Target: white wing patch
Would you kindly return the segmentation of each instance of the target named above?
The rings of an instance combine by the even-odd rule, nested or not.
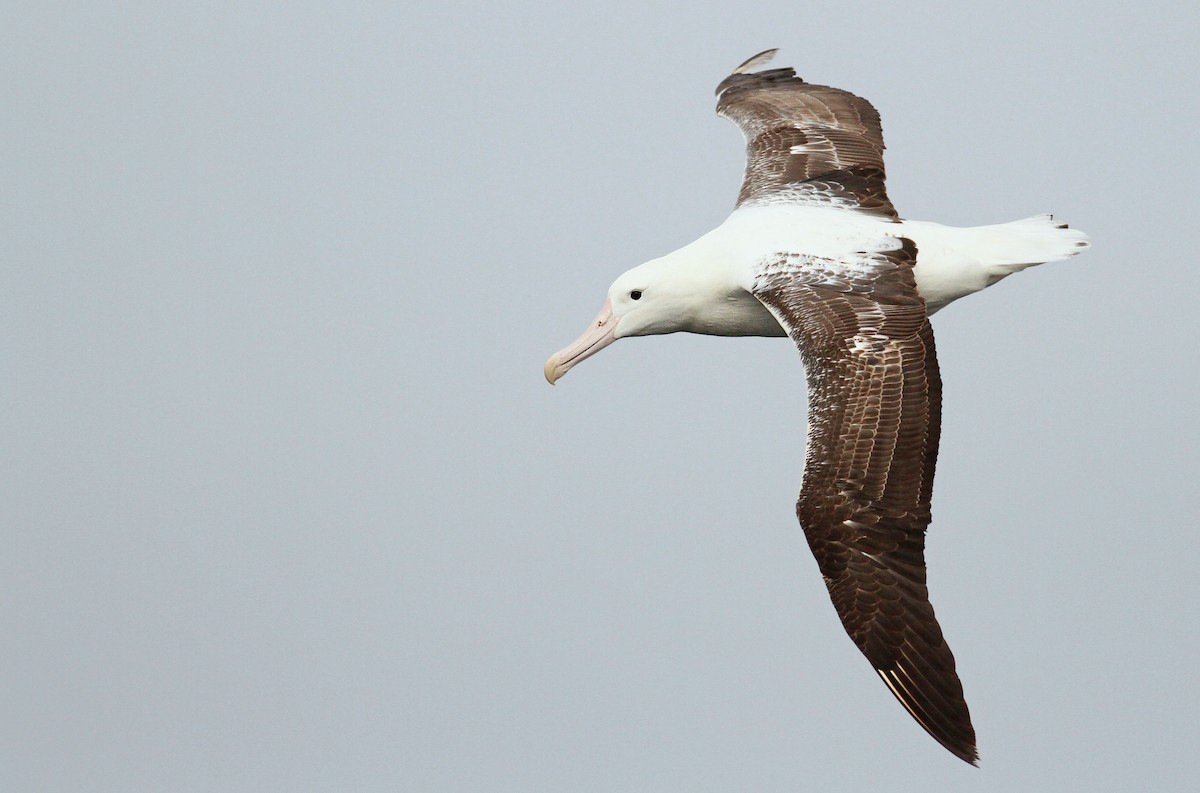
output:
[[[881,266],[891,266],[881,261],[881,254],[900,249],[903,243],[895,237],[882,236],[865,241],[867,250],[861,250],[834,257],[784,252],[775,253],[763,258],[756,266],[755,290],[766,289],[771,281],[780,278],[814,287],[848,291],[845,284],[872,280],[879,275]],[[863,351],[883,337],[865,336],[855,336],[855,345],[860,344]]]
[[[789,150],[790,154],[805,154],[822,152],[829,149],[828,145],[815,144],[811,142],[810,143],[800,144],[791,146]]]

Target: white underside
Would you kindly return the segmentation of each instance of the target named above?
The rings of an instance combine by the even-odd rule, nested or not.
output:
[[[720,335],[784,335],[774,319],[748,292],[762,261],[784,252],[836,258],[859,252],[894,248],[891,238],[911,238],[919,250],[914,277],[931,314],[960,298],[986,288],[1010,274],[1041,263],[1065,259],[1087,248],[1089,238],[1079,230],[1058,228],[1048,214],[1002,224],[964,228],[919,221],[889,222],[866,214],[840,209],[786,205],[740,207],[721,226],[688,246],[639,268],[671,271],[673,278],[692,282],[695,300],[708,303],[711,311],[697,311],[699,317],[711,316],[711,321],[700,320],[687,330]]]

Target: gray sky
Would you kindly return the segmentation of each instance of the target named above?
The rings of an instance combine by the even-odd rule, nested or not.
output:
[[[1200,774],[1195,499],[1195,244],[1196,21],[1168,4],[763,3],[736,9],[728,3],[324,4],[97,4],[9,3],[0,30],[0,482],[0,777],[9,791],[837,791],[1188,790]],[[1025,272],[935,318],[947,398],[929,553],[931,595],[957,658],[983,753],[979,771],[953,758],[910,721],[842,632],[792,511],[804,453],[803,370],[787,340],[673,336],[623,341],[547,387],[541,362],[583,330],[617,273],[707,232],[732,208],[743,160],[738,130],[713,115],[713,87],[739,61],[772,45],[807,79],[851,89],[877,104],[889,145],[889,192],[903,216],[971,226],[1051,211],[1095,238],[1084,257]]]

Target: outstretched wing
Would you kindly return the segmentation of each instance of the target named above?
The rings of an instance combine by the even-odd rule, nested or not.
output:
[[[769,50],[748,60],[717,86],[717,113],[738,125],[747,140],[747,167],[737,205],[785,202],[852,209],[894,219],[898,216],[885,191],[884,145],[878,112],[865,99],[839,89],[806,83],[790,68],[749,72],[770,60],[777,50]]]
[[[851,638],[912,717],[948,750],[969,763],[977,762],[974,732],[952,654],[945,641],[928,597],[924,551],[940,427],[940,381],[932,331],[912,273],[917,251],[911,240],[886,238],[873,250],[838,259],[782,254],[760,266],[753,291],[785,327],[801,352],[808,383],[809,417],[807,457],[797,513],[837,611]]]

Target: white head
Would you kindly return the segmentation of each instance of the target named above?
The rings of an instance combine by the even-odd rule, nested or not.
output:
[[[548,359],[544,369],[546,379],[552,384],[575,365],[622,337],[666,334],[690,329],[695,304],[697,284],[685,277],[681,278],[679,269],[667,258],[650,261],[619,276],[609,289],[607,301],[580,338]]]

